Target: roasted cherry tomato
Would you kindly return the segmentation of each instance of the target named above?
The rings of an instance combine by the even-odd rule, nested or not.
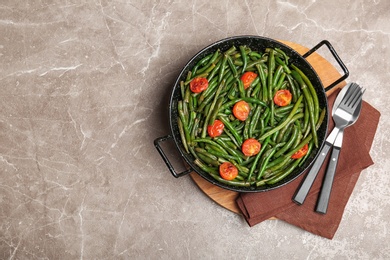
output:
[[[208,82],[207,78],[197,77],[190,82],[190,90],[195,93],[199,93],[207,89],[208,87]]]
[[[292,99],[292,95],[290,91],[286,89],[282,90],[280,90],[275,93],[274,99],[274,103],[279,106],[286,106],[290,104]]]
[[[245,156],[251,156],[255,155],[259,153],[261,148],[261,145],[256,139],[252,138],[248,138],[250,139],[245,140],[243,144],[242,145],[242,152],[243,152]]]
[[[290,157],[293,159],[298,159],[306,155],[308,151],[308,144],[305,144],[305,145]]]
[[[244,85],[244,89],[247,89],[252,83],[256,78],[257,76],[257,74],[253,72],[247,71],[249,72],[245,72],[241,77],[241,81],[242,81]]]
[[[248,103],[244,101],[238,101],[233,107],[233,113],[236,118],[242,121],[244,121],[248,118],[250,111],[250,107]]]
[[[238,170],[232,163],[228,162],[223,162],[219,167],[219,172],[221,177],[226,180],[232,180],[236,178],[238,174]]]
[[[215,137],[219,136],[223,133],[224,127],[224,126],[223,122],[219,120],[215,120],[213,124],[208,126],[207,129],[208,135],[211,137]]]

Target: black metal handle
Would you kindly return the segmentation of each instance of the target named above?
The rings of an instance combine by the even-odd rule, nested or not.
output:
[[[326,142],[325,143],[313,165],[310,170],[305,177],[293,198],[293,201],[300,205],[302,205],[304,202],[310,190],[325,159],[332,145],[330,143]]]
[[[325,40],[323,40],[303,55],[303,59],[304,57],[305,59],[324,45],[326,45],[333,56],[343,71],[345,73],[342,76],[327,87],[325,87],[325,90],[326,92],[330,90],[338,84],[344,80],[349,76],[349,72],[347,68],[329,41]]]
[[[173,166],[169,160],[167,156],[164,152],[161,146],[160,147],[160,142],[162,142],[174,138],[170,135],[166,135],[168,136],[161,137],[154,140],[154,144],[157,150],[160,154],[165,163],[172,174],[175,178],[178,178],[188,174],[188,173],[192,172],[192,169],[187,170],[179,173],[176,172]]]
[[[330,160],[328,164],[327,171],[325,175],[323,183],[317,204],[316,208],[316,212],[324,214],[326,214],[333,182],[337,166],[339,156],[340,152],[340,148],[334,146],[332,151]]]

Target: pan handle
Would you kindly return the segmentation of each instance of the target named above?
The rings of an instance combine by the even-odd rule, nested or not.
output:
[[[172,174],[175,178],[178,178],[188,174],[189,173],[193,171],[191,169],[178,173],[175,170],[173,166],[169,160],[167,156],[164,152],[161,146],[160,147],[160,142],[166,141],[173,138],[171,135],[166,135],[168,136],[160,137],[154,140],[154,144],[157,150],[160,154],[165,163]]]
[[[303,58],[307,58],[309,56],[314,52],[324,45],[326,45],[333,56],[343,71],[345,73],[342,76],[327,87],[325,87],[325,90],[326,92],[330,90],[349,76],[349,72],[347,68],[337,53],[332,46],[329,41],[325,40],[323,40],[303,55]]]

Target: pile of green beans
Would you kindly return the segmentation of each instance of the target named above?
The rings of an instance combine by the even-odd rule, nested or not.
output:
[[[307,76],[297,67],[289,62],[289,57],[281,50],[277,48],[269,48],[259,51],[252,50],[247,46],[232,46],[225,51],[218,50],[204,57],[193,66],[188,73],[185,80],[180,82],[181,100],[178,100],[178,125],[181,138],[185,151],[192,154],[195,158],[194,163],[221,183],[238,187],[256,187],[275,184],[283,179],[300,166],[309,157],[313,147],[318,147],[317,130],[325,119],[325,108],[320,108],[316,91]],[[232,111],[233,104],[244,99],[251,107],[249,117],[244,121],[240,121],[233,116]],[[237,167],[239,174],[234,180],[224,180],[219,175],[218,166],[227,160]],[[256,155],[248,157],[241,152],[241,145],[247,138],[256,138],[261,144],[261,151]],[[282,89],[288,89],[292,94],[292,101],[288,106],[280,107],[274,104],[273,99],[275,92]],[[192,93],[189,87],[191,81],[197,77],[207,78],[209,85],[207,89],[200,93]],[[207,135],[207,126],[212,124],[216,118],[225,124],[223,135],[212,138]],[[247,71],[253,71],[258,75],[249,88],[244,89],[240,76]],[[307,143],[310,151],[303,157],[295,160],[290,157]]]

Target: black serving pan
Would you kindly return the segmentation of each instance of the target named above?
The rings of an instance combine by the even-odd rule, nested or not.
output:
[[[348,77],[349,73],[346,67],[330,43],[326,40],[322,41],[302,56],[290,47],[276,40],[259,36],[235,36],[218,41],[204,48],[191,58],[181,71],[174,84],[171,93],[169,104],[169,123],[171,132],[169,135],[155,139],[154,144],[173,176],[177,178],[185,175],[193,171],[211,183],[216,185],[222,188],[238,192],[259,192],[271,190],[285,185],[293,180],[306,171],[311,165],[316,158],[325,141],[328,127],[328,117],[329,117],[326,92]],[[180,85],[180,81],[185,81],[187,74],[199,60],[219,49],[223,52],[230,48],[233,45],[237,46],[245,45],[253,50],[262,51],[266,48],[279,48],[285,52],[290,58],[289,62],[295,65],[303,71],[310,80],[316,90],[320,107],[325,108],[326,112],[325,120],[318,130],[318,138],[319,148],[314,148],[310,156],[301,167],[297,168],[283,180],[272,185],[256,187],[241,187],[231,186],[217,181],[206,172],[199,168],[194,162],[195,159],[191,153],[186,153],[182,143],[177,123],[178,116],[179,117],[177,108],[178,102],[181,98]],[[327,46],[333,56],[344,72],[342,76],[329,86],[325,88],[316,72],[306,59],[311,54],[317,50],[323,45]],[[188,170],[178,173],[175,170],[168,157],[164,152],[160,143],[168,140],[172,138],[176,146],[181,155],[188,166]]]

